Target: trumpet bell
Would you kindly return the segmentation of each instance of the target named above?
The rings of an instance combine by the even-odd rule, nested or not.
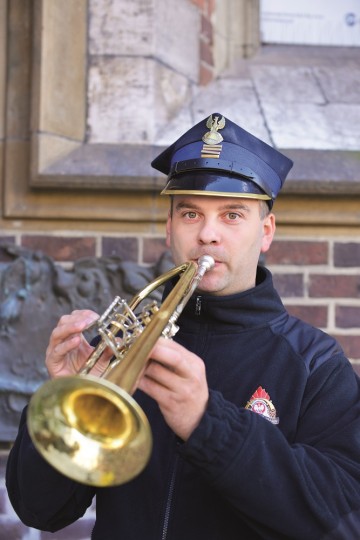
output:
[[[149,460],[152,448],[152,434],[147,417],[135,400],[131,397],[147,364],[150,353],[160,335],[171,339],[178,329],[176,322],[186,303],[204,275],[214,264],[212,257],[205,255],[199,258],[198,264],[192,261],[182,264],[156,279],[135,296],[130,305],[117,296],[114,301],[98,320],[98,331],[102,338],[78,374],[51,380],[42,385],[30,399],[27,421],[30,436],[39,453],[57,470],[74,480],[87,485],[102,487],[119,485],[132,479],[142,471]],[[159,309],[152,309],[138,318],[133,311],[149,293],[178,274],[180,278]],[[115,356],[101,378],[91,376],[90,371],[108,346]],[[122,336],[122,343],[119,349],[116,340],[120,329]]]
[[[128,393],[109,381],[88,375],[84,376],[76,376],[54,379],[45,383],[35,394],[29,405],[28,424],[29,432],[34,444],[46,460],[60,472],[78,482],[94,486],[103,487],[121,484],[132,479],[142,471],[149,459],[152,448],[152,434],[147,418],[139,405]]]

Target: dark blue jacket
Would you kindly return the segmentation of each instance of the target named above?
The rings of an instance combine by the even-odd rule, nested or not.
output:
[[[37,453],[28,436],[24,414],[17,439],[9,457],[7,471],[7,487],[13,506],[24,523],[35,528],[54,531],[80,518],[96,494],[97,521],[93,533],[93,540],[249,540],[267,539],[330,540],[359,540],[360,533],[360,382],[336,341],[322,332],[288,315],[272,284],[270,272],[259,268],[257,286],[249,291],[226,297],[194,296],[187,305],[179,321],[180,329],[175,339],[205,360],[210,393],[209,405],[200,423],[186,444],[177,439],[165,423],[156,403],[139,391],[135,396],[147,415],[153,430],[154,448],[149,465],[136,479],[120,487],[97,489],[77,484],[55,472]],[[266,399],[256,401],[254,394],[260,387],[268,394]]]

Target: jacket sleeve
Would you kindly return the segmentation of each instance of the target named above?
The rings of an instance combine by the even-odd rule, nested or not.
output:
[[[19,517],[25,525],[45,531],[56,531],[72,523],[82,516],[90,505],[95,492],[93,488],[74,482],[58,472],[45,461],[33,445],[26,426],[26,407],[22,415],[18,435],[8,457],[6,472],[6,485],[10,501]]]
[[[345,358],[327,361],[310,376],[307,386],[307,396],[298,423],[298,430],[294,441],[288,442],[278,427],[252,411],[240,408],[225,400],[220,392],[212,391],[206,413],[188,441],[181,446],[182,456],[198,468],[211,486],[220,492],[251,526],[264,538],[276,540],[292,538],[302,540],[354,540],[360,538],[360,384],[349,362]]]

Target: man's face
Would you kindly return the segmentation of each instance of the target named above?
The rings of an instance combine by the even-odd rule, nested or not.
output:
[[[189,260],[197,261],[200,256],[207,254],[212,256],[215,260],[215,265],[213,269],[206,273],[199,286],[199,290],[217,295],[226,295],[247,290],[255,285],[256,269],[260,253],[269,249],[275,230],[275,218],[272,213],[262,219],[260,215],[260,201],[253,199],[249,199],[206,196],[184,196],[178,195],[173,198],[172,216],[169,212],[167,224],[167,246],[171,248],[174,261],[177,265]]]

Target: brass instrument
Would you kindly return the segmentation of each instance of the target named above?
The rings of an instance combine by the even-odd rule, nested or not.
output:
[[[28,413],[28,428],[32,441],[42,456],[56,469],[73,480],[89,485],[101,487],[118,485],[128,481],[140,473],[148,462],[152,448],[152,435],[148,421],[142,409],[131,396],[144,370],[153,347],[160,336],[172,338],[178,329],[176,322],[184,307],[205,273],[214,266],[214,259],[205,254],[196,263],[191,261],[180,265],[157,278],[148,285],[128,303],[118,296],[96,322],[100,340],[80,372],[76,375],[56,378],[43,384],[31,398]],[[144,307],[139,317],[133,311],[150,293],[170,279],[180,274],[177,283],[159,308],[155,302]],[[101,378],[88,374],[108,346],[114,356]]]

